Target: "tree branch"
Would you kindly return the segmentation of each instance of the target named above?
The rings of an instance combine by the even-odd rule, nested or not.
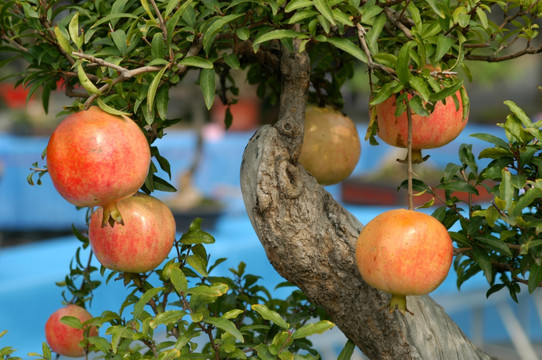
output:
[[[477,61],[496,62],[500,62],[509,60],[517,58],[526,55],[532,55],[542,53],[542,46],[538,47],[527,47],[520,51],[519,51],[505,55],[500,56],[496,56],[496,53],[489,55],[484,55],[466,54],[464,59]]]
[[[159,9],[154,0],[150,0],[151,5],[152,5],[155,12],[158,18],[159,24],[163,34],[163,38],[164,42],[167,42],[167,37],[168,37],[166,25],[162,16]]]

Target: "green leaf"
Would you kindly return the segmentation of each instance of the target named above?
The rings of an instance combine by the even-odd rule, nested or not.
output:
[[[100,337],[94,336],[96,337],[91,337],[88,339],[90,344],[94,345],[97,349],[99,351],[102,353],[108,353],[112,351],[112,347],[108,340],[102,337]]]
[[[92,83],[86,74],[81,64],[81,61],[77,61],[76,65],[77,73],[79,80],[79,81],[84,88],[91,94],[101,94],[100,90]]]
[[[187,290],[187,294],[194,295],[199,295],[203,296],[216,298],[221,296],[227,293],[228,289],[229,289],[227,285],[222,283],[215,283],[210,286],[205,285],[201,285],[190,288]]]
[[[147,0],[140,0],[141,4],[147,13],[151,20],[153,20],[155,23],[156,21],[156,20],[152,12]]]
[[[489,246],[492,250],[496,250],[499,251],[507,256],[512,257],[512,253],[510,249],[507,244],[500,239],[484,236],[479,236],[481,237],[476,237],[476,240],[480,241],[482,243]]]
[[[514,190],[511,179],[512,177],[511,173],[506,169],[502,169],[502,179],[499,185],[499,198],[503,200],[505,204],[504,210],[508,211],[511,208],[515,191]]]
[[[231,68],[234,69],[239,69],[240,67],[240,62],[236,55],[234,54],[225,54],[223,58],[225,63]]]
[[[459,157],[462,163],[463,164],[469,167],[475,175],[478,171],[478,167],[473,154],[472,151],[472,145],[470,144],[461,144],[459,150]]]
[[[278,40],[286,38],[294,38],[303,39],[308,38],[308,36],[293,30],[280,29],[267,32],[264,33],[254,40],[254,46],[268,41],[274,40]]]
[[[181,236],[180,242],[185,245],[206,244],[211,244],[215,242],[214,237],[210,234],[206,232],[201,229],[201,224],[203,220],[200,218],[196,218],[190,225],[188,231]]]
[[[350,360],[354,352],[356,345],[349,338],[345,344],[338,357],[337,356],[337,360]]]
[[[108,105],[99,98],[96,99],[98,100],[96,100],[99,107],[104,111],[110,114],[118,116],[131,116],[131,113],[121,111],[114,108]]]
[[[262,304],[255,304],[251,306],[252,310],[253,310],[259,313],[264,319],[272,322],[278,326],[284,329],[288,329],[289,328],[289,324],[283,319],[279,313],[268,308],[266,305]]]
[[[534,261],[529,270],[528,286],[528,290],[531,295],[540,285],[542,281],[542,264],[540,264],[540,265],[535,262]]]
[[[126,34],[122,28],[111,33],[112,40],[122,56],[125,56],[127,53],[127,39]]]
[[[412,87],[420,94],[424,101],[428,101],[430,96],[430,92],[425,81],[421,78],[416,76],[414,76],[410,78],[409,82]]]
[[[236,30],[236,34],[239,39],[243,41],[245,41],[249,39],[250,37],[250,31],[248,28],[244,27]]]
[[[71,45],[68,36],[66,35],[66,31],[64,28],[60,28],[57,24],[54,29],[54,32],[57,39],[57,41],[60,46],[67,54],[71,56],[71,55],[74,50]]]
[[[330,4],[329,4],[328,0],[313,0],[314,5],[315,7],[325,18],[328,21],[334,26],[336,25],[334,20],[333,15]]]
[[[155,330],[159,325],[171,325],[177,322],[187,315],[186,311],[178,310],[169,310],[160,313],[156,315],[154,319],[150,321],[149,326]]]
[[[229,311],[228,311],[221,316],[222,318],[229,319],[233,319],[237,318],[240,314],[244,313],[244,310],[238,309],[234,309]]]
[[[83,44],[83,36],[79,36],[79,23],[78,25],[79,12],[76,12],[70,21],[68,26],[68,30],[70,35],[71,40],[76,44],[77,48],[81,48]]]
[[[244,338],[240,331],[238,330],[233,322],[229,320],[224,318],[210,317],[204,317],[203,320],[205,322],[213,325],[218,328],[235,337],[239,342],[244,343]]]
[[[138,319],[141,314],[142,313],[145,306],[151,299],[159,293],[165,290],[165,288],[163,287],[158,287],[156,288],[152,288],[146,291],[137,302],[134,306],[134,310],[133,313],[134,319]]]
[[[60,319],[60,322],[76,329],[82,329],[84,328],[81,321],[77,318],[72,316],[65,316]]]
[[[446,99],[448,100],[445,101],[451,101],[451,99],[447,99],[450,96],[455,95],[458,90],[460,90],[463,85],[463,83],[462,79],[457,79],[457,81],[452,85],[448,87],[446,87],[439,91],[435,93],[431,94],[430,99],[433,102],[441,101],[445,99]]]
[[[486,148],[481,151],[478,156],[479,159],[489,158],[492,159],[497,159],[505,157],[513,157],[513,154],[508,150],[501,148]]]
[[[277,357],[270,352],[269,347],[269,346],[264,344],[260,344],[254,347],[257,352],[258,356],[259,359],[264,360],[277,360]]]
[[[102,18],[96,22],[91,26],[91,29],[99,26],[105,23],[111,22],[111,20],[122,18],[132,18],[137,20],[138,16],[128,13],[117,13],[115,14],[111,14]]]
[[[111,344],[112,352],[116,354],[121,340],[123,338],[129,338],[133,337],[133,333],[132,330],[125,326],[115,325],[117,326],[110,326],[106,331],[106,335],[111,335]]]
[[[472,185],[466,182],[462,181],[453,181],[443,185],[438,185],[437,188],[440,188],[446,190],[462,192],[466,192],[472,194],[479,195],[479,193],[477,189]]]
[[[397,76],[399,80],[402,85],[408,85],[411,74],[409,65],[410,57],[410,51],[416,42],[413,41],[409,41],[402,46],[398,54],[396,68],[395,68]]]
[[[153,37],[151,43],[151,57],[154,59],[163,59],[165,56],[164,45],[164,41],[163,37],[161,33],[155,33]]]
[[[429,111],[425,108],[424,104],[421,97],[417,95],[415,96],[414,96],[408,100],[408,104],[413,112],[418,115],[426,117],[430,115]]]
[[[433,61],[437,62],[438,61],[445,55],[446,55],[454,43],[453,39],[447,36],[440,34],[438,37],[436,50],[434,55],[433,56]]]
[[[176,292],[180,294],[187,291],[188,287],[188,282],[186,277],[183,271],[177,267],[172,267],[170,271],[170,280],[175,288]]]
[[[426,3],[428,3],[435,14],[444,19],[445,17],[445,15],[439,7],[438,4],[438,2],[434,0],[426,0]]]
[[[167,116],[168,107],[169,101],[169,87],[166,85],[162,85],[164,86],[159,87],[155,97],[156,110],[157,110],[159,116],[162,120],[166,120]],[[156,157],[160,164],[162,169],[166,170],[171,181],[171,173],[169,170],[169,164],[165,158],[158,156],[160,157]],[[163,164],[167,164],[167,168],[164,168]]]
[[[222,30],[224,26],[230,22],[235,20],[246,14],[232,14],[221,17],[218,17],[203,33],[203,38],[202,42],[205,53],[209,55],[211,45],[214,40],[215,36]]]
[[[313,4],[312,0],[291,0],[293,1],[289,1],[284,10],[287,13],[303,8],[311,6],[312,8]]]
[[[203,93],[205,103],[208,110],[210,110],[213,104],[215,96],[215,69],[202,69],[200,72],[200,76],[199,80],[201,89]]]
[[[488,21],[487,15],[482,8],[479,7],[476,9],[476,13],[480,21],[480,23],[482,26],[482,28],[487,29],[489,24]]]
[[[514,115],[521,121],[522,125],[526,128],[530,127],[533,125],[531,120],[520,107],[516,105],[513,101],[507,100],[508,101],[504,101],[504,104],[508,106]]]
[[[309,323],[303,326],[296,330],[292,337],[294,339],[306,338],[307,337],[316,334],[321,334],[326,331],[331,329],[335,324],[327,320],[322,320],[315,323]]]
[[[391,96],[395,93],[395,85],[398,85],[394,82],[391,82],[384,84],[378,91],[370,101],[369,105],[374,106],[381,103],[385,101]]]
[[[165,11],[164,10],[163,17],[166,18],[169,16],[169,15],[181,1],[182,0],[169,0],[168,4]]]
[[[479,266],[483,272],[489,284],[493,284],[493,269],[492,265],[491,260],[487,253],[483,251],[478,248],[474,247],[472,251],[473,256],[474,260]]]
[[[378,59],[378,55],[386,55],[378,52],[379,47],[378,46],[378,39],[387,21],[387,16],[383,13],[378,15],[375,20],[371,29],[366,34],[367,43],[371,51],[374,55],[373,56],[374,59]],[[395,66],[397,59],[393,54],[386,54],[392,56],[393,56],[394,60],[393,67]],[[377,8],[381,8],[377,6]]]
[[[207,266],[207,259],[205,259],[197,255],[193,254],[186,257],[186,260],[187,264],[191,266],[194,270],[200,274],[205,277],[208,277]]]
[[[188,56],[179,61],[178,65],[183,65],[201,68],[204,69],[211,69],[214,67],[213,63],[206,59],[196,56]]]
[[[336,47],[348,53],[364,63],[369,62],[364,52],[355,44],[351,41],[345,38],[328,38],[327,41]]]
[[[529,188],[518,200],[512,215],[515,216],[519,216],[525,208],[532,204],[534,201],[542,197],[542,190],[538,188]]]
[[[147,91],[147,104],[149,111],[153,111],[152,110],[154,106],[154,102],[156,93],[161,80],[164,73],[167,69],[169,65],[166,65],[156,74],[151,83]]]
[[[502,148],[506,149],[510,148],[507,142],[496,136],[490,134],[484,133],[474,133],[476,134],[472,134],[469,136],[491,143]]]

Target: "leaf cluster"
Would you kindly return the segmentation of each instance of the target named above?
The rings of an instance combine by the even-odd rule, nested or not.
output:
[[[415,181],[415,190],[429,193],[438,198],[437,189],[445,190],[445,197],[440,199],[445,205],[436,209],[432,214],[448,228],[451,236],[457,245],[454,266],[458,278],[457,283],[458,287],[478,273],[483,273],[489,285],[487,296],[504,288],[508,289],[512,298],[517,301],[517,295],[521,290],[521,284],[526,284],[529,294],[542,285],[542,207],[542,121],[534,122],[513,102],[505,101],[511,112],[500,126],[505,131],[502,138],[489,134],[481,133],[471,135],[490,144],[479,153],[478,159],[487,163],[483,168],[477,161],[472,151],[472,145],[462,145],[459,150],[460,164],[448,164],[438,185],[432,187],[419,180]],[[482,192],[488,192],[493,199],[488,203],[477,203],[473,198]],[[459,193],[468,194],[467,198],[459,197]]]
[[[77,318],[66,317],[61,320],[70,326],[82,329],[98,328],[101,335],[87,338],[83,341],[86,356],[93,352],[98,352],[106,359],[249,359],[318,359],[319,355],[307,337],[324,332],[334,326],[320,308],[309,302],[301,291],[295,290],[286,298],[275,298],[270,290],[259,283],[260,277],[247,273],[245,263],[241,262],[237,267],[229,269],[230,276],[212,276],[210,272],[227,259],[221,258],[211,263],[206,247],[215,241],[212,235],[201,229],[201,219],[196,219],[185,234],[175,241],[174,256],[159,268],[145,274],[123,273],[108,270],[103,267],[98,270],[82,263],[80,259],[80,251],[89,244],[84,235],[74,229],[76,235],[82,242],[70,267],[70,273],[59,286],[65,286],[75,299],[69,301],[86,307],[93,299],[92,291],[103,283],[120,280],[130,290],[117,312],[108,310],[82,324]],[[39,359],[52,359],[52,354],[45,343],[41,354],[28,354]],[[0,353],[6,356],[14,352],[13,348],[3,348]],[[280,283],[276,289],[293,286],[288,283]],[[91,275],[102,277],[104,281],[91,279]]]

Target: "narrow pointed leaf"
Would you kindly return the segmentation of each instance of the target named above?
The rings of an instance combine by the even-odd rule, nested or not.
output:
[[[241,332],[238,330],[233,322],[229,320],[224,318],[210,317],[204,317],[203,321],[213,325],[218,328],[235,337],[239,342],[244,343],[244,338]]]
[[[200,83],[201,89],[203,93],[205,103],[208,110],[210,110],[213,104],[215,96],[215,73],[214,69],[202,69],[200,73]]]
[[[268,320],[272,322],[278,326],[284,329],[288,329],[289,328],[289,324],[282,318],[280,314],[270,309],[265,305],[261,304],[254,304],[251,308],[255,311],[259,313],[265,320]]]

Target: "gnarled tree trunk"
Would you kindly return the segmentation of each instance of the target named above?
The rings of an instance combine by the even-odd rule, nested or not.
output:
[[[354,256],[355,243],[362,227],[361,223],[338,203],[297,162],[302,143],[305,104],[308,90],[310,65],[308,57],[305,53],[291,53],[283,49],[280,66],[282,79],[281,101],[278,121],[272,126],[263,126],[252,138],[246,147],[241,168],[241,185],[247,213],[271,263],[282,276],[299,287],[314,302],[324,308],[341,331],[359,347],[368,358],[382,360],[419,359],[438,360],[492,359],[474,346],[438,304],[428,296],[408,297],[409,308],[415,315],[402,315],[398,312],[378,311],[388,304],[390,295],[376,290],[365,283],[358,272]]]

